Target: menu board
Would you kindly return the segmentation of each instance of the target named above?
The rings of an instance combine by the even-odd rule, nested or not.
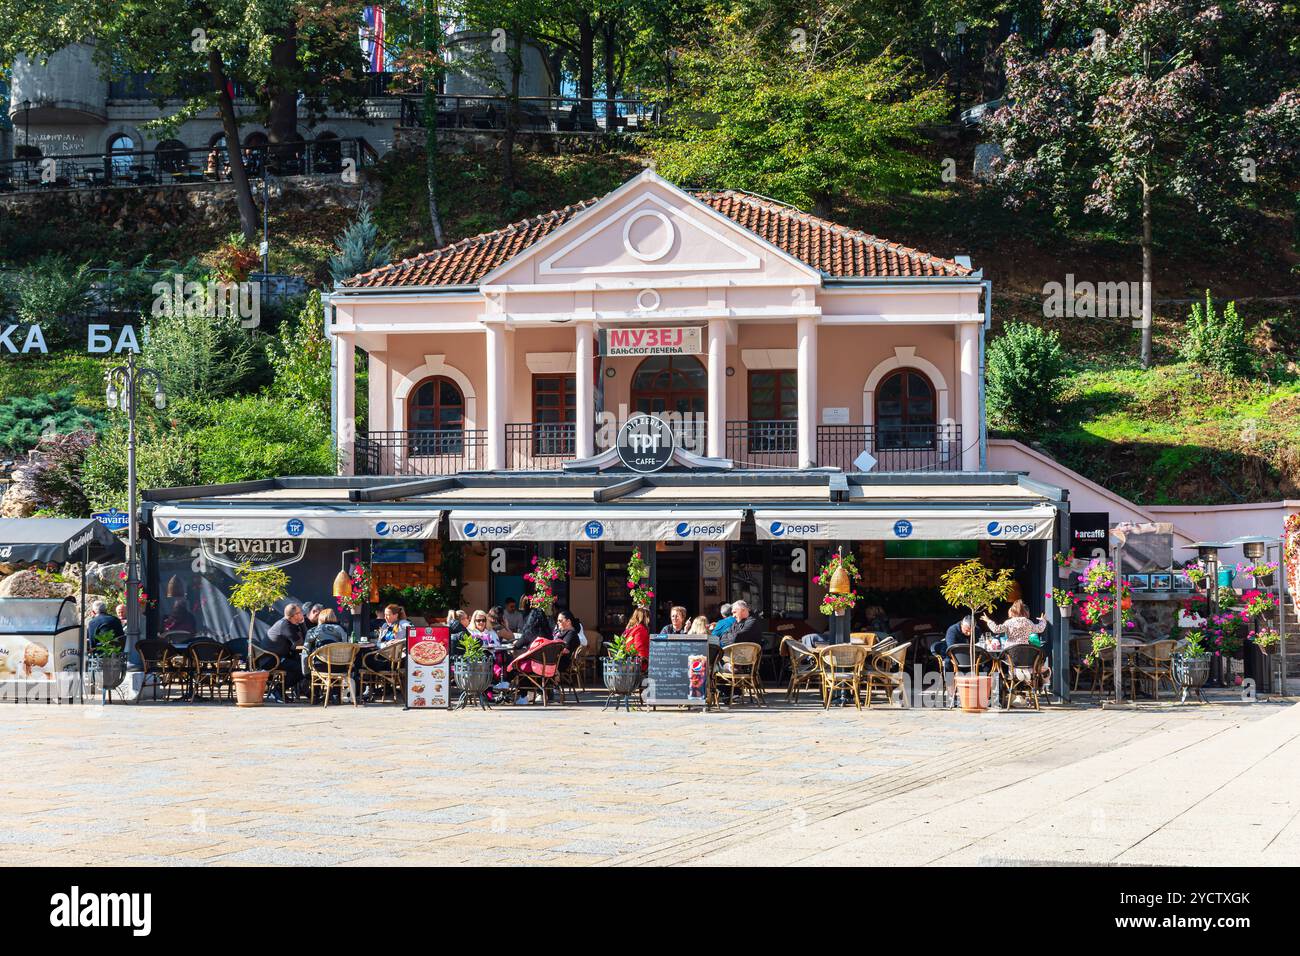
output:
[[[689,635],[652,635],[650,645],[649,679],[646,700],[649,705],[668,705],[705,706],[707,694],[709,642],[707,636]]]
[[[406,709],[450,708],[450,629],[444,626],[430,627],[406,627],[407,652],[405,660]]]

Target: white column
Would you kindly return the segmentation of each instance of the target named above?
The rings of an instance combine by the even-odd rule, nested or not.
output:
[[[710,319],[708,323],[708,350],[707,455],[711,457],[720,458],[725,456],[726,398],[726,321],[722,319]]]
[[[589,322],[579,321],[575,327],[576,432],[575,451],[577,459],[585,459],[594,456],[594,440],[595,402],[593,375],[594,349],[594,325]]]
[[[979,430],[980,424],[978,366],[978,326],[973,323],[963,323],[960,327],[960,416],[962,452],[962,470],[967,471],[979,471]]]
[[[487,433],[486,450],[486,467],[491,470],[504,469],[505,457],[504,431],[506,407],[505,393],[506,377],[506,335],[504,324],[490,323],[485,326],[487,379],[486,398],[487,403],[486,424]]]
[[[797,357],[798,451],[799,467],[806,468],[816,465],[816,434],[818,401],[817,382],[817,351],[818,345],[817,320],[812,317],[800,317],[797,321]]]
[[[339,459],[339,471],[342,476],[355,474],[355,351],[351,335],[335,334],[333,338],[336,371],[334,403],[335,407],[336,443]]]

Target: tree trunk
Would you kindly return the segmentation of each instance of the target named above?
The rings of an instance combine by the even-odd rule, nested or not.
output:
[[[605,91],[605,108],[606,132],[614,132],[617,107],[615,101],[617,92],[616,55],[616,42],[617,32],[615,23],[608,21],[602,24],[603,68]]]
[[[590,118],[593,114],[592,101],[594,94],[594,50],[595,30],[589,13],[584,12],[579,16],[578,23],[579,38],[578,49],[578,94],[580,101],[578,108],[579,115]]]
[[[436,247],[442,247],[446,242],[438,204],[437,177],[437,165],[439,160],[437,126],[437,98],[442,76],[442,64],[439,40],[440,8],[439,0],[427,0],[423,26],[423,42],[426,53],[434,55],[435,61],[432,72],[427,72],[424,81],[423,110],[426,133],[426,188],[429,217]]]
[[[222,124],[242,233],[246,241],[252,242],[257,238],[259,221],[241,151],[238,126],[231,97],[227,87],[227,80],[220,54],[210,46],[208,50],[208,72],[218,99],[218,109]]]
[[[272,80],[269,95],[268,138],[271,144],[287,144],[292,142],[297,132],[297,108],[298,94],[297,85],[293,80],[297,65],[297,50],[296,27],[291,18],[271,49]]]
[[[519,99],[523,64],[522,41],[522,29],[511,30],[511,50],[509,58],[511,72],[505,131],[503,142],[502,190],[507,197],[514,192],[516,181],[515,177],[514,152],[519,111]]]
[[[1152,310],[1153,288],[1152,263],[1152,214],[1149,178],[1144,177],[1142,184],[1142,287],[1141,342],[1141,363],[1144,368],[1150,368],[1152,361]]]

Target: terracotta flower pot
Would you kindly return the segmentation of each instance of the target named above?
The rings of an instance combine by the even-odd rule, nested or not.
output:
[[[237,707],[258,707],[263,705],[269,671],[255,670],[253,671],[238,671],[233,674]]]
[[[982,712],[988,709],[991,696],[992,678],[988,675],[962,675],[957,677],[956,682],[961,708],[965,712]]]

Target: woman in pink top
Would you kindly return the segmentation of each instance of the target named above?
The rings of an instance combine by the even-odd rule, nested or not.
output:
[[[983,622],[992,633],[1007,635],[1004,642],[1005,646],[1028,643],[1031,634],[1042,634],[1047,626],[1045,615],[1041,615],[1037,622],[1030,619],[1028,609],[1022,600],[1017,600],[1010,606],[1008,619],[1002,624],[994,623],[987,615],[983,615]]]

